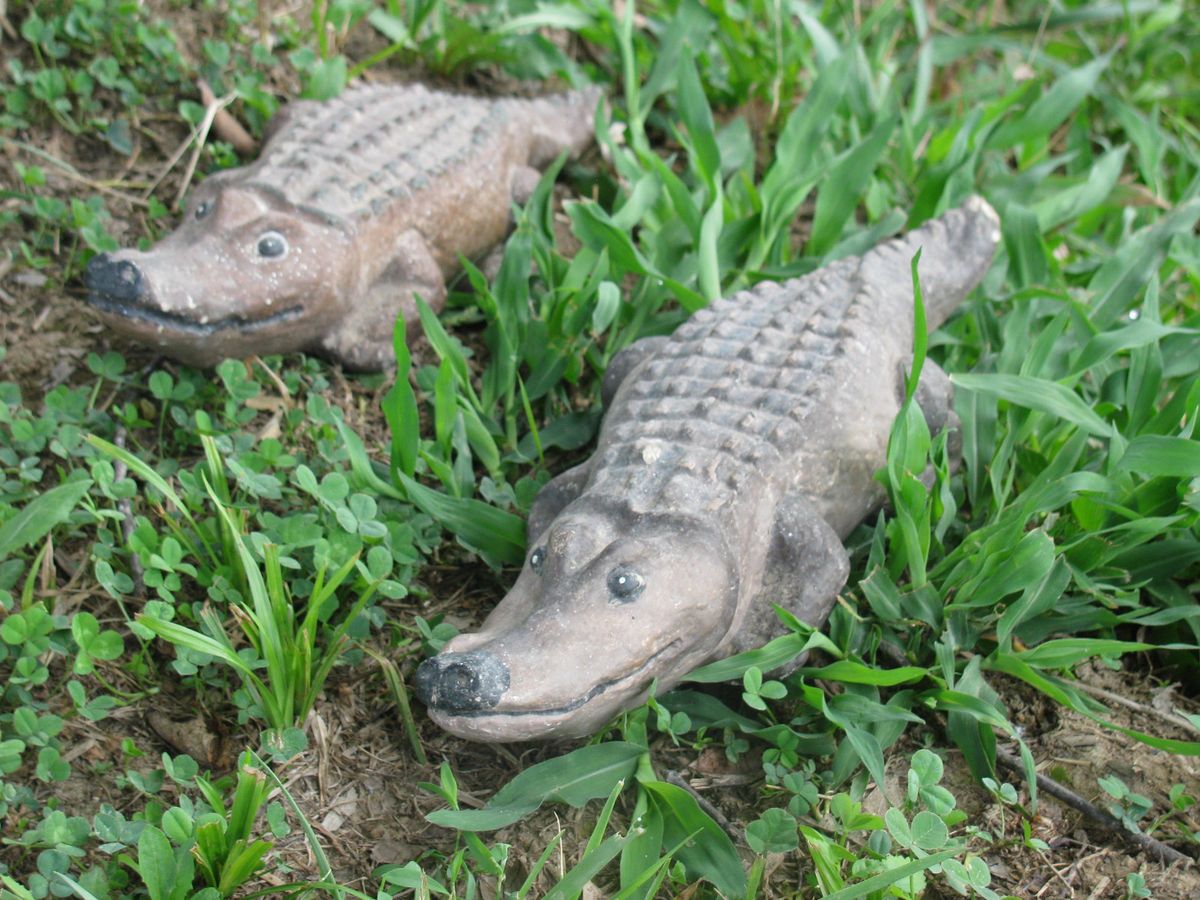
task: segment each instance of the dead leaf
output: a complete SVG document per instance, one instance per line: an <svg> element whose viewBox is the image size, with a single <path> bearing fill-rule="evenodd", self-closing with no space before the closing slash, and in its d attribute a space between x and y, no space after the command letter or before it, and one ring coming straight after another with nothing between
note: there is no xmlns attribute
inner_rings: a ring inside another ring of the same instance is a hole
<svg viewBox="0 0 1200 900"><path fill-rule="evenodd" d="M245 156L253 155L257 149L257 142L227 109L222 106L214 115L212 129L216 136L232 145L237 152ZM200 79L197 83L203 106L208 107L218 102L217 98L205 80Z"/></svg>
<svg viewBox="0 0 1200 900"><path fill-rule="evenodd" d="M146 714L146 723L161 740L177 752L189 755L203 767L221 770L228 768L229 762L224 739L210 724L206 716L198 716L184 720L177 720L159 711L151 711Z"/></svg>

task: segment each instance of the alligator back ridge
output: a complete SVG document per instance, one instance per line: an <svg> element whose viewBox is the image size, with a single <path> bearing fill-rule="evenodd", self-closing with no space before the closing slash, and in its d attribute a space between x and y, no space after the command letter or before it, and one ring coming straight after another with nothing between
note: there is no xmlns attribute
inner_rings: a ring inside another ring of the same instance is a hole
<svg viewBox="0 0 1200 900"><path fill-rule="evenodd" d="M437 177L471 154L485 141L496 140L513 104L465 96L446 97L415 84L402 86L367 86L351 89L333 101L311 107L287 122L271 138L259 162L247 168L247 184L278 192L292 204L335 218L351 220L377 214L390 203L415 195Z"/></svg>
<svg viewBox="0 0 1200 900"><path fill-rule="evenodd" d="M844 355L862 308L871 304L874 292L858 278L858 259L850 259L784 283L764 282L695 313L648 363L631 375L621 404L615 405L606 423L589 493L621 498L632 513L679 504L685 495L709 510L730 504L750 479L780 479L783 467L794 468L796 454L804 446L803 421L821 402L823 383L831 378L837 360Z"/></svg>

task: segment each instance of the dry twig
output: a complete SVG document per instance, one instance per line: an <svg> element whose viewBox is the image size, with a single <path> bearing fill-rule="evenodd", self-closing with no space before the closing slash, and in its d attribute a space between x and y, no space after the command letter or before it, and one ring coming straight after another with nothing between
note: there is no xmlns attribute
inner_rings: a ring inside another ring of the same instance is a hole
<svg viewBox="0 0 1200 900"><path fill-rule="evenodd" d="M189 135L175 150L159 172L143 192L143 205L187 152L189 147L195 145L182 181L173 203L173 207L178 207L190 184L198 161L217 114L237 97L233 93L206 104L205 116L199 125L191 129Z"/></svg>
<svg viewBox="0 0 1200 900"><path fill-rule="evenodd" d="M665 781L683 789L692 796L703 811L726 832L732 841L736 844L741 842L741 837L738 832L726 817L708 800L699 793L696 788L692 785L676 771L670 769L665 776Z"/></svg>
<svg viewBox="0 0 1200 900"><path fill-rule="evenodd" d="M1169 723L1193 733L1200 733L1200 729L1195 726L1186 718L1177 714L1162 711L1124 696L1115 692L1080 681L1075 681L1072 686L1100 700L1116 704L1149 717L1158 719Z"/></svg>
<svg viewBox="0 0 1200 900"><path fill-rule="evenodd" d="M195 144L173 203L173 208L178 208L190 184L200 157L217 114L236 98L236 94L229 94L206 105L205 115L198 128L194 131L195 139Z"/></svg>
<svg viewBox="0 0 1200 900"><path fill-rule="evenodd" d="M19 39L19 34L8 19L6 7L7 5L6 0L0 0L0 29L14 41Z"/></svg>
<svg viewBox="0 0 1200 900"><path fill-rule="evenodd" d="M229 111L220 105L213 119L213 130L218 137L232 145L237 152L243 155L252 155L258 147L255 140ZM198 79L197 84L203 106L208 107L219 102L205 79Z"/></svg>
<svg viewBox="0 0 1200 900"><path fill-rule="evenodd" d="M1134 844L1142 851L1165 865L1181 862L1191 866L1194 862L1189 856L1144 833L1129 831L1114 817L1056 781L1040 773L1035 773L1038 789L1052 796L1083 814L1088 818ZM997 763L1007 769L1024 777L1024 766L1018 758L998 747L995 752Z"/></svg>
<svg viewBox="0 0 1200 900"><path fill-rule="evenodd" d="M289 409L294 405L292 399L290 392L286 385L278 373L264 362L261 357L256 355L250 358L251 363L259 366L274 384L281 398Z"/></svg>
<svg viewBox="0 0 1200 900"><path fill-rule="evenodd" d="M6 143L55 167L61 175L73 181L83 184L96 191L109 195L133 206L141 208L148 208L148 201L115 189L88 177L68 163L39 148L24 142L0 137L0 147Z"/></svg>
<svg viewBox="0 0 1200 900"><path fill-rule="evenodd" d="M134 530L134 517L130 499L122 498L118 503L118 508L122 516L121 529L124 542L128 547ZM134 584L134 597L141 597L145 590L143 567L139 556L135 551L131 551L130 562L130 567ZM127 475L127 465L119 459L113 464L114 474L114 481L120 481ZM114 437L114 444L122 449L126 449L126 435L124 427L119 427Z"/></svg>

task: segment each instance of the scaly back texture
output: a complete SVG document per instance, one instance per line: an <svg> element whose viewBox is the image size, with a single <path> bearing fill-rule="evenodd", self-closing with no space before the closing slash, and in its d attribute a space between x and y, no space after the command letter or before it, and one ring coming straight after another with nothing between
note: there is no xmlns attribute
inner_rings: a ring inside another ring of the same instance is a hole
<svg viewBox="0 0 1200 900"><path fill-rule="evenodd" d="M726 505L755 478L788 482L806 448L810 454L824 432L835 426L831 408L847 401L832 394L852 386L865 392L862 402L887 407L889 420L900 400L885 388L880 398L869 394L883 385L864 384L861 376L879 364L881 354L894 357L897 365L908 356L912 338L912 288L907 276L912 256L923 246L930 250L921 267L930 328L941 322L986 272L999 237L996 215L979 197L916 230L881 244L863 256L842 259L802 277L781 283L765 282L697 311L642 367L634 371L606 419L588 492L623 504L632 512L702 506L695 512L711 511Z"/></svg>
<svg viewBox="0 0 1200 900"><path fill-rule="evenodd" d="M785 461L802 439L798 422L822 396L817 389L836 356L846 352L840 341L850 333L848 321L864 296L847 285L848 265L841 262L798 281L781 284L766 282L697 312L627 385L624 401L606 423L606 439L591 490L626 497L632 511L678 507L688 495L694 504L699 490L707 495L706 505L719 506L731 501L748 479L762 476ZM675 465L647 466L647 455L671 454Z"/></svg>
<svg viewBox="0 0 1200 900"><path fill-rule="evenodd" d="M335 100L319 104L302 104L270 139L259 162L244 170L245 184L279 192L288 202L337 218L351 220L379 213L390 202L419 193L433 179L469 156L472 147L494 138L512 110L511 102L433 92L418 84L399 86L368 85L349 90Z"/></svg>

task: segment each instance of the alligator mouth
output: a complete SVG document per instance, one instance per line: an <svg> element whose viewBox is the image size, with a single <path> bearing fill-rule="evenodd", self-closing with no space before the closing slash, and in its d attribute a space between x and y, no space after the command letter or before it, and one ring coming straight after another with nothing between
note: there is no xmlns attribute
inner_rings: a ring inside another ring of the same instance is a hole
<svg viewBox="0 0 1200 900"><path fill-rule="evenodd" d="M516 718L542 716L556 716L572 712L582 707L601 694L615 687L633 682L649 669L651 665L681 643L681 639L675 639L651 656L633 672L604 681L594 686L583 696L561 706L541 708L506 710L486 709L448 713L442 713L448 718L476 718L495 717Z"/></svg>
<svg viewBox="0 0 1200 900"><path fill-rule="evenodd" d="M300 318L303 312L303 306L295 305L261 318L250 318L235 314L207 322L179 313L159 310L134 302L117 301L103 294L92 292L88 298L89 304L100 311L138 322L142 322L160 329L166 329L199 337L207 337L223 331L235 330L243 332L255 332Z"/></svg>

